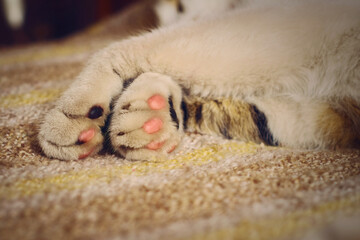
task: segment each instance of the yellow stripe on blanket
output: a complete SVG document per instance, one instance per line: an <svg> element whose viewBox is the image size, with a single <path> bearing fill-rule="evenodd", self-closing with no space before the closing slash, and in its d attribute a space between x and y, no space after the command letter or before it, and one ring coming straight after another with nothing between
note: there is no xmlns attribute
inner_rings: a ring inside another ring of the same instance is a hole
<svg viewBox="0 0 360 240"><path fill-rule="evenodd" d="M32 195L38 193L45 192L49 192L61 190L72 190L82 188L94 184L104 182L108 183L115 179L120 179L126 176L132 175L141 176L151 173L160 173L168 170L184 168L189 165L194 166L199 166L218 161L230 155L239 155L255 153L258 149L264 147L253 143L245 143L231 142L220 145L215 145L198 149L186 154L175 157L177 158L156 161L144 162L133 162L121 166L115 167L114 166L101 168L97 167L89 170L81 171L74 171L64 174L47 177L22 180L15 182L9 186L0 185L0 199L13 198Z"/></svg>
<svg viewBox="0 0 360 240"><path fill-rule="evenodd" d="M112 38L103 38L96 41L91 41L90 43L72 44L49 45L41 47L30 49L25 48L20 55L19 52L8 53L7 55L0 57L0 66L5 65L9 65L21 63L26 63L38 61L44 61L53 60L59 58L66 58L76 56L74 55L86 54L88 55L95 51L104 47L115 40Z"/></svg>
<svg viewBox="0 0 360 240"><path fill-rule="evenodd" d="M58 57L66 57L87 52L89 47L85 46L75 45L66 45L60 46L51 46L33 51L25 51L21 54L16 54L16 53L6 56L2 56L0 59L0 65L8 65L20 63L24 63L37 61L44 60L51 60Z"/></svg>
<svg viewBox="0 0 360 240"><path fill-rule="evenodd" d="M15 107L20 107L26 105L40 104L52 101L59 97L60 95L63 91L63 89L46 89L44 90L34 90L27 93L21 94L16 94L0 97L0 107L6 108Z"/></svg>
<svg viewBox="0 0 360 240"><path fill-rule="evenodd" d="M185 240L219 239L245 239L249 240L276 239L287 239L286 237L291 235L293 240L297 235L301 235L310 229L317 225L321 225L332 222L336 216L336 212L341 212L351 215L360 213L360 194L356 194L335 200L335 201L326 202L310 208L293 212L284 216L275 217L254 221L245 220L236 226L202 234L197 234Z"/></svg>

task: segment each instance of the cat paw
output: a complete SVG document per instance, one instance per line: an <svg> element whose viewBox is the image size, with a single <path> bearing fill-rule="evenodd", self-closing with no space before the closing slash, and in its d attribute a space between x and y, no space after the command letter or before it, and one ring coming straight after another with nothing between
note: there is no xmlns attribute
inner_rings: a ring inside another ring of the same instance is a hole
<svg viewBox="0 0 360 240"><path fill-rule="evenodd" d="M103 138L101 128L104 124L107 110L103 104L95 104L89 107L87 111L81 114L82 109L77 109L73 102L69 102L67 106L71 106L72 110L80 114L71 113L68 108L61 108L67 100L61 99L57 107L51 110L45 117L43 122L40 127L38 139L44 153L49 157L64 160L72 160L83 159L100 151L103 146Z"/></svg>
<svg viewBox="0 0 360 240"><path fill-rule="evenodd" d="M133 82L122 94L115 104L112 118L109 129L109 134L112 146L116 152L129 159L140 160L148 160L154 157L157 158L165 156L174 150L179 143L183 133L182 114L180 108L182 95L180 87L169 77L161 74L148 72L141 75L133 81Z"/></svg>

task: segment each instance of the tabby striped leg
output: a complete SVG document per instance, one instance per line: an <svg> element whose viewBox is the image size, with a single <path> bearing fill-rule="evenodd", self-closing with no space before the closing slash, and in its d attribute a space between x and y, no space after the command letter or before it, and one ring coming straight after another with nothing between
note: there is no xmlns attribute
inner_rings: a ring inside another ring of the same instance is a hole
<svg viewBox="0 0 360 240"><path fill-rule="evenodd" d="M258 143L264 143L268 145L278 145L278 142L273 137L268 125L266 116L254 105L243 101L227 98L209 99L191 96L185 96L182 104L182 108L184 113L184 119L185 127L187 131L200 133L224 137L228 139L235 139L245 141L250 141Z"/></svg>

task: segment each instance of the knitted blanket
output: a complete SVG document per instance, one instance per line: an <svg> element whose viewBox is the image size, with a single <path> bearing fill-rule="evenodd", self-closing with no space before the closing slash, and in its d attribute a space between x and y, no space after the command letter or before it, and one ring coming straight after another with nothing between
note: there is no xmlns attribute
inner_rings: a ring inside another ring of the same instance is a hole
<svg viewBox="0 0 360 240"><path fill-rule="evenodd" d="M266 146L189 133L185 138L178 152L167 159L158 159L148 162L126 160L108 153L104 153L78 161L61 161L45 157L38 146L37 133L40 119L53 106L56 99L81 70L84 63L94 51L128 35L128 29L134 30L140 20L132 14L140 9L135 7L103 23L99 24L76 36L60 41L0 50L0 239L331 239L360 239L360 150L318 151L308 151Z"/></svg>

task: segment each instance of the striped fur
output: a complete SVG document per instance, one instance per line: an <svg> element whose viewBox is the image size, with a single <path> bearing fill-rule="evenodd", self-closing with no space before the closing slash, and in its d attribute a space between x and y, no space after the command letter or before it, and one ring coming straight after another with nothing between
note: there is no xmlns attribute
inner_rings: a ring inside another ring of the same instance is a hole
<svg viewBox="0 0 360 240"><path fill-rule="evenodd" d="M258 115L255 111L255 107L245 102L228 99L208 99L188 96L185 97L182 109L188 113L183 115L185 116L184 121L185 128L189 131L213 135L219 135L229 139L236 139L246 141L252 141L257 143L266 142L261 137L258 125L257 126Z"/></svg>
<svg viewBox="0 0 360 240"><path fill-rule="evenodd" d="M258 143L262 143L273 146L286 145L286 143L281 143L273 136L271 127L270 129L266 115L262 112L253 104L238 100L228 98L216 99L203 98L191 96L185 96L182 103L182 109L184 129L188 131L193 132L224 137L228 139L233 139ZM318 130L319 138L322 138L327 144L327 148L359 147L359 136L358 127L360 116L359 107L352 102L344 101L332 107L328 105L322 109L315 120ZM179 122L174 117L174 121Z"/></svg>

